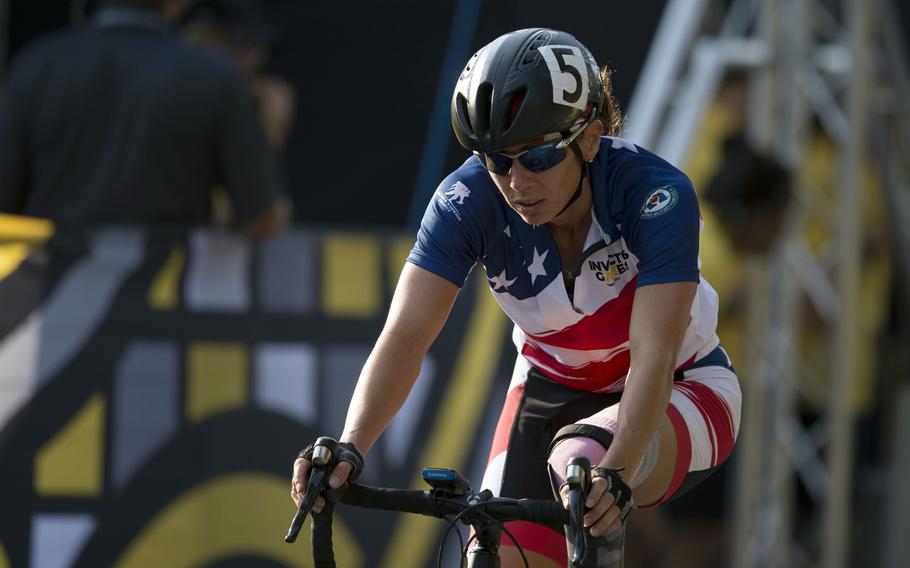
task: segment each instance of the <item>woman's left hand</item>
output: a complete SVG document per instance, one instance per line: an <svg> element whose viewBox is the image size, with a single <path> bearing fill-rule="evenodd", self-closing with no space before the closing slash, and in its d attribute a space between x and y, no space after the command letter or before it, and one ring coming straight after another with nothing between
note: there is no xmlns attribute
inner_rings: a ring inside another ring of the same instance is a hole
<svg viewBox="0 0 910 568"><path fill-rule="evenodd" d="M588 510L584 516L584 527L589 528L591 536L596 537L610 533L617 530L621 527L630 507L631 491L619 475L615 473L610 477L598 475L596 471L592 481L592 485L585 502L585 506ZM568 504L568 486L563 486L560 493L564 504Z"/></svg>

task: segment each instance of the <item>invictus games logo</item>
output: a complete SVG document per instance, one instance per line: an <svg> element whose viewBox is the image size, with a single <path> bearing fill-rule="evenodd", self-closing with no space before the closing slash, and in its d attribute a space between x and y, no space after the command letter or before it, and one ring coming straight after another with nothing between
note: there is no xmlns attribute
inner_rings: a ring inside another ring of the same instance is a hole
<svg viewBox="0 0 910 568"><path fill-rule="evenodd" d="M600 261L588 260L588 266L598 280L612 286L623 274L629 270L629 265L628 261L630 254L624 250L617 253L609 254L605 261Z"/></svg>
<svg viewBox="0 0 910 568"><path fill-rule="evenodd" d="M676 204L678 200L678 194L676 189L671 186L663 186L652 191L646 199L643 205L641 213L641 219L647 219L654 218L662 215L670 211Z"/></svg>

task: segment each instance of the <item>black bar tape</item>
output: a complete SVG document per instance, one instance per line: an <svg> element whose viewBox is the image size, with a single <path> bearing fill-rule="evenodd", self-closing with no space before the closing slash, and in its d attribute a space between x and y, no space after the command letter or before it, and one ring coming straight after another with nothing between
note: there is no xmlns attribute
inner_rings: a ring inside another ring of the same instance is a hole
<svg viewBox="0 0 910 568"><path fill-rule="evenodd" d="M334 504L328 501L321 512L312 514L313 521L312 528L312 540L314 564L316 568L336 568L333 550L333 543L332 539L333 535L333 517L332 513Z"/></svg>
<svg viewBox="0 0 910 568"><path fill-rule="evenodd" d="M457 514L461 509L457 507L441 507L437 510L435 498L426 491L379 488L354 484L350 484L348 490L341 496L341 502L352 505L366 508L397 511L432 516L439 516L447 514Z"/></svg>
<svg viewBox="0 0 910 568"><path fill-rule="evenodd" d="M549 446L548 453L548 458L557 444L563 440L575 437L586 437L594 440L601 444L607 450L613 442L613 434L607 430L599 427L587 424L570 424L558 430Z"/></svg>
<svg viewBox="0 0 910 568"><path fill-rule="evenodd" d="M520 500L517 506L520 518L515 520L522 520L535 523L557 525L568 524L569 520L569 512L557 501L550 502L542 501L530 501Z"/></svg>

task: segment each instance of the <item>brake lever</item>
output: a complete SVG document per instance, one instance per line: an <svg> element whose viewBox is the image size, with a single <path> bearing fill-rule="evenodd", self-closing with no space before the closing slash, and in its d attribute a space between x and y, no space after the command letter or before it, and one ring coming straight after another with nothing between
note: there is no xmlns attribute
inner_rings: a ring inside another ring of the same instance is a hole
<svg viewBox="0 0 910 568"><path fill-rule="evenodd" d="M566 472L566 482L568 486L568 507L574 543L574 548L570 566L577 567L582 566L586 555L586 545L584 521L585 507L584 503L591 486L591 465L589 459L583 456L576 456L569 461Z"/></svg>
<svg viewBox="0 0 910 568"><path fill-rule="evenodd" d="M337 441L330 437L319 437L313 449L312 466L306 490L284 540L287 544L295 542L301 529L317 498L327 486L329 475L329 467L332 462L337 446Z"/></svg>

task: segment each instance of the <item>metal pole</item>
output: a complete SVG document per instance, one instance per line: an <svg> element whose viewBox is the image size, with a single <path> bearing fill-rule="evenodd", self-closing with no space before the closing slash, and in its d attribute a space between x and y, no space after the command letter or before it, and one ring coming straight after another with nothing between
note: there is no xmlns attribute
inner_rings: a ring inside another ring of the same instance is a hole
<svg viewBox="0 0 910 568"><path fill-rule="evenodd" d="M746 355L743 391L743 409L742 422L738 442L738 458L732 564L738 568L755 568L761 539L759 533L760 519L765 493L756 481L763 479L764 444L763 409L768 406L763 380L769 360L767 341L757 341L754 350L747 350ZM770 281L767 260L752 259L746 267L748 294L746 325L748 337L767 338L769 311L765 308L770 302ZM766 124L771 115L772 95L770 88L774 58L773 54L771 64L763 68L751 71L750 78L746 133L751 141L760 147L771 137L759 127ZM757 35L771 46L773 27L768 14L773 15L774 2L767 2L757 18Z"/></svg>
<svg viewBox="0 0 910 568"><path fill-rule="evenodd" d="M776 101L774 85L778 71L779 61L777 20L778 22L779 0L769 0L762 5L762 9L757 18L757 35L765 41L771 51L769 65L750 74L749 99L749 110L746 120L746 134L750 142L758 149L770 150L773 139L773 118L776 114Z"/></svg>
<svg viewBox="0 0 910 568"><path fill-rule="evenodd" d="M828 412L828 426L830 430L830 441L828 458L831 477L825 504L822 563L827 568L843 568L849 564L850 524L854 451L854 419L852 406L857 364L856 344L857 340L861 226L859 199L862 166L867 140L867 126L871 57L870 45L874 0L848 0L845 9L848 18L852 64L851 79L847 94L847 113L851 132L843 149L837 234L838 266L837 281L842 303L841 313L834 331L832 361L832 386Z"/></svg>
<svg viewBox="0 0 910 568"><path fill-rule="evenodd" d="M706 5L706 0L670 0L664 9L662 17L631 100L628 113L629 130L626 137L645 147L653 147L656 140L666 103L669 99L674 88L674 81L687 54L692 41L698 31Z"/></svg>
<svg viewBox="0 0 910 568"><path fill-rule="evenodd" d="M799 450L791 427L798 413L798 355L796 346L802 330L801 319L798 315L802 292L797 272L787 259L790 252L802 238L806 222L806 211L800 207L792 207L788 213L787 228L781 248L779 269L775 273L780 280L781 295L774 300L779 304L779 329L769 340L780 342L776 352L778 356L778 372L767 379L776 382L777 398L777 412L775 416L773 446L777 451L774 457L776 490L769 500L776 514L775 539L776 544L773 550L773 566L785 568L793 565L793 558L802 544L793 539L796 495L796 480L794 469ZM809 57L807 45L812 36L813 22L805 0L783 0L778 7L776 24L779 43L777 69L775 131L774 155L783 164L796 170L803 159L807 131L808 111L806 102L800 91L798 75L803 62ZM796 175L792 189L797 192L805 192Z"/></svg>
<svg viewBox="0 0 910 568"><path fill-rule="evenodd" d="M757 341L754 348L743 352L743 400L742 419L737 447L737 457L734 531L730 565L739 568L752 568L756 566L757 548L759 544L757 529L765 495L762 490L764 475L763 462L765 458L764 448L763 411L769 404L765 399L765 391L763 378L767 376L766 368L769 362L766 342ZM766 337L768 325L771 279L768 260L760 258L752 258L747 261L743 271L746 276L748 301L745 322L747 337Z"/></svg>
<svg viewBox="0 0 910 568"><path fill-rule="evenodd" d="M788 238L778 245L769 260L770 303L765 305L770 312L768 325L765 334L769 359L764 368L763 386L766 390L764 416L764 461L761 465L764 475L764 497L759 508L764 511L760 518L761 549L754 559L756 568L789 568L791 555L793 504L795 494L794 481L787 429L787 425L795 406L795 388L793 343L797 328L794 316L798 293L798 283L786 263L786 250ZM788 232L791 236L795 228L791 227Z"/></svg>
<svg viewBox="0 0 910 568"><path fill-rule="evenodd" d="M769 568L776 565L771 556L776 548L785 548L775 527L780 526L779 490L781 485L775 464L780 453L775 451L774 418L778 410L775 373L778 344L773 335L780 319L780 281L773 270L774 258L752 259L749 266L749 309L746 323L750 337L760 338L755 345L757 353L747 361L748 365L745 373L743 421L739 442L739 458L733 564L738 568ZM771 0L763 4L757 20L757 34L772 50L768 66L753 71L750 77L749 108L746 125L746 133L752 145L763 150L770 150L772 146L778 92L775 88L780 62L777 42L780 0Z"/></svg>

